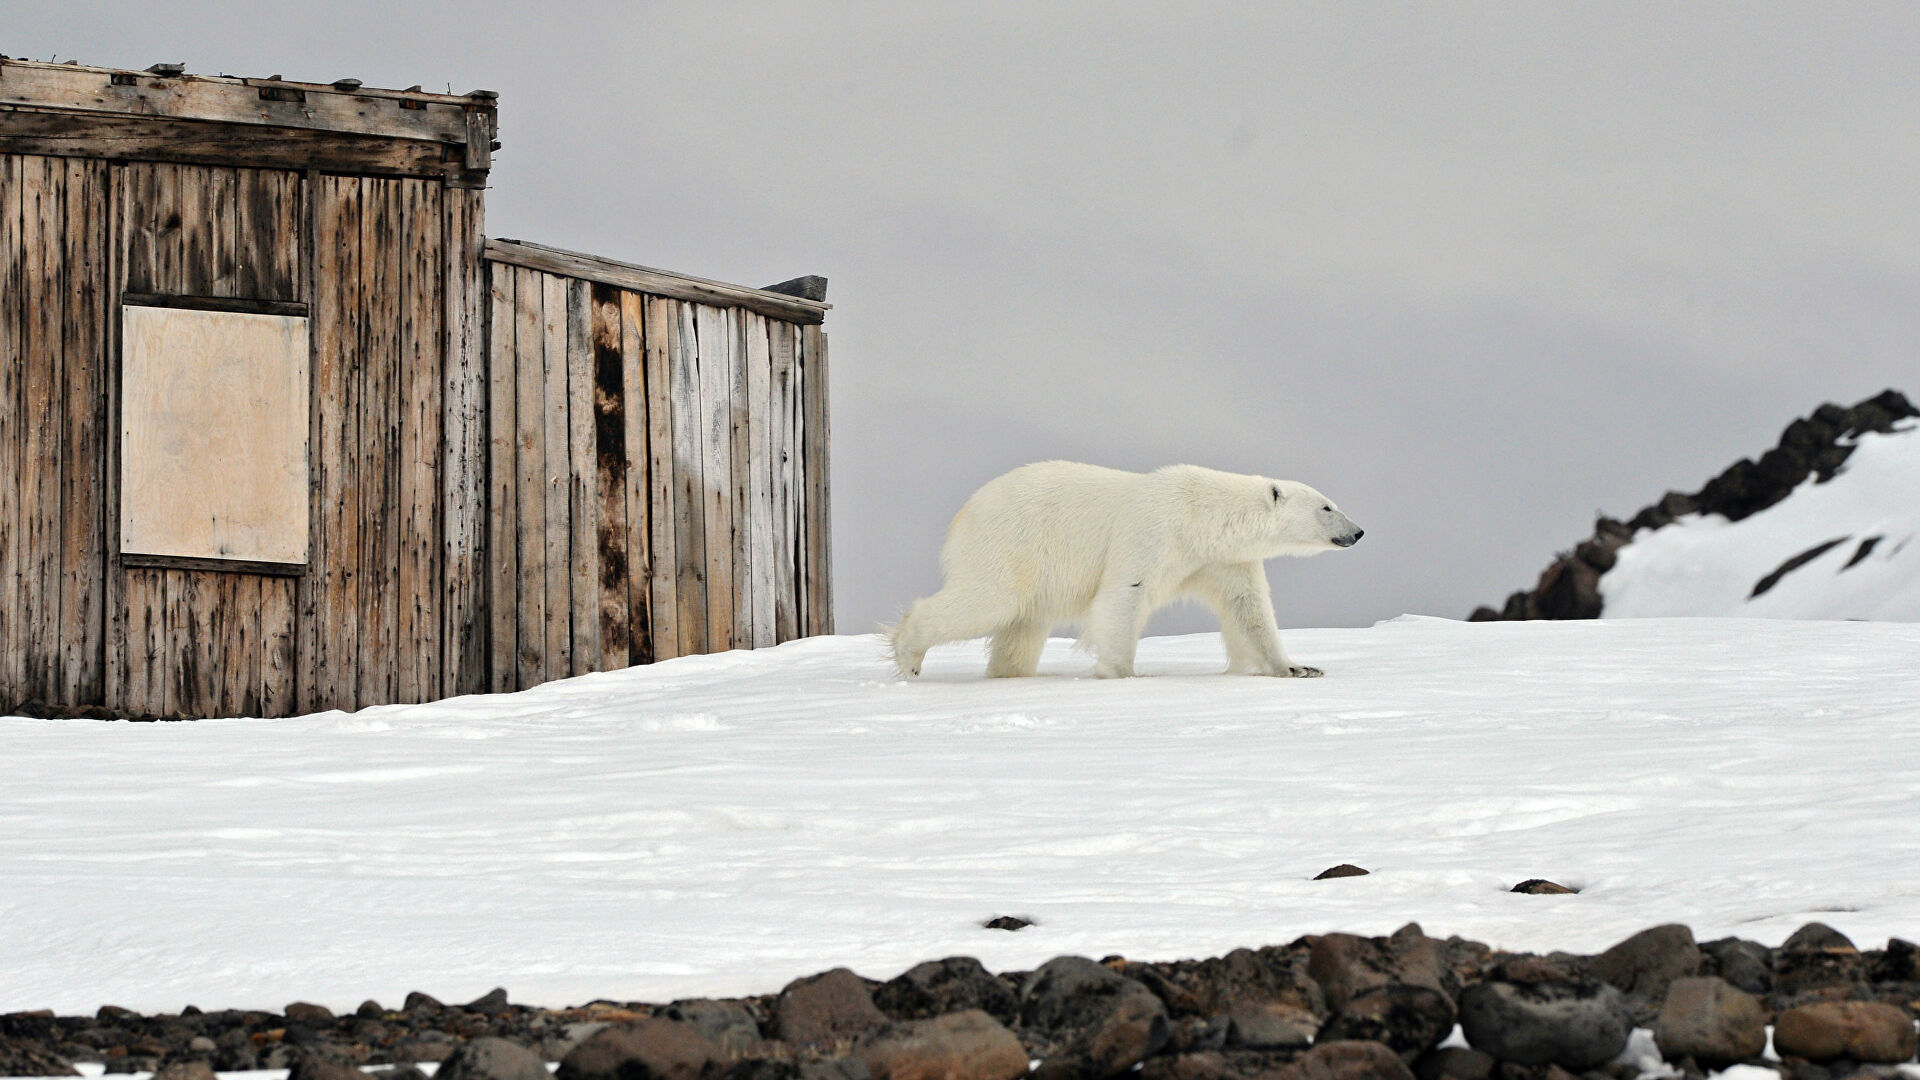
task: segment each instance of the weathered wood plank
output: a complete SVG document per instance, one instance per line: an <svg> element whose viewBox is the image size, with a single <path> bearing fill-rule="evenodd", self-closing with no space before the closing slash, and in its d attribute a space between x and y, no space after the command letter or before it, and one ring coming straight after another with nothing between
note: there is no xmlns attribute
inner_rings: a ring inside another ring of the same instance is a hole
<svg viewBox="0 0 1920 1080"><path fill-rule="evenodd" d="M749 648L754 646L753 608L754 548L752 535L751 456L749 402L749 357L745 322L753 313L736 309L726 312L730 356L729 423L729 459L733 522L732 539L732 567L734 648Z"/></svg>
<svg viewBox="0 0 1920 1080"><path fill-rule="evenodd" d="M0 104L0 152L124 162L142 161L205 166L239 166L277 170L320 169L342 174L444 179L465 183L472 177L463 162L447 160L442 144L386 137L370 137L290 128L225 126L193 121L36 111Z"/></svg>
<svg viewBox="0 0 1920 1080"><path fill-rule="evenodd" d="M126 680L119 705L133 715L169 715L173 710L167 656L171 634L168 624L167 571L131 569L123 572L127 624L126 641Z"/></svg>
<svg viewBox="0 0 1920 1080"><path fill-rule="evenodd" d="M104 388L102 507L104 581L102 590L104 631L103 704L112 709L128 711L129 625L125 574L113 563L119 548L120 465L119 422L120 317L111 307L103 318L102 381ZM127 219L132 209L128 206L127 167L115 167L107 169L108 202L107 268L102 302L105 307L120 290L126 274ZM0 195L0 232L4 232L5 198ZM6 408L8 399L0 389L0 409ZM4 279L0 277L0 294L8 295ZM0 333L4 332L5 315L0 313ZM0 251L0 274L7 262Z"/></svg>
<svg viewBox="0 0 1920 1080"><path fill-rule="evenodd" d="M593 470L598 581L598 649L590 667L599 671L627 667L630 661L628 474L631 461L628 450L626 356L620 290L601 284L588 285L590 300L592 371Z"/></svg>
<svg viewBox="0 0 1920 1080"><path fill-rule="evenodd" d="M356 578L362 630L354 661L361 703L393 701L395 674L400 662L398 632L398 572L400 533L397 492L400 467L398 374L400 305L400 246L391 240L399 233L399 201L405 185L420 182L363 178L360 279L363 326L363 378L359 412L359 449L361 542Z"/></svg>
<svg viewBox="0 0 1920 1080"><path fill-rule="evenodd" d="M576 280L566 282L567 324L567 366L565 386L569 469L566 475L567 487L570 602L570 629L567 675L579 675L599 668L599 611L598 514L595 450L594 369L590 283Z"/></svg>
<svg viewBox="0 0 1920 1080"><path fill-rule="evenodd" d="M769 425L772 439L768 457L773 471L774 525L774 622L776 642L785 642L798 636L796 583L801 579L796 572L797 539L796 518L800 504L795 479L797 437L795 420L794 367L794 326L775 320L769 324L770 388Z"/></svg>
<svg viewBox="0 0 1920 1080"><path fill-rule="evenodd" d="M820 323L832 305L759 289L719 282L517 240L489 239L485 248L488 259L584 280L600 282L643 293L726 308L742 308L774 318L800 323Z"/></svg>
<svg viewBox="0 0 1920 1080"><path fill-rule="evenodd" d="M206 294L216 296L240 296L240 248L243 241L239 235L239 189L238 170L227 168L200 169L194 187L203 189L204 210L207 216L204 228L207 241Z"/></svg>
<svg viewBox="0 0 1920 1080"><path fill-rule="evenodd" d="M548 476L546 457L545 276L527 269L511 269L515 277L517 483L515 535L519 576L516 631L517 649L513 689L523 689L545 681L547 649L547 510Z"/></svg>
<svg viewBox="0 0 1920 1080"><path fill-rule="evenodd" d="M397 401L400 414L398 514L398 647L394 695L401 702L429 701L442 696L440 570L443 553L440 534L442 437L442 264L441 251L443 215L439 187L415 181L400 181L397 237L401 247Z"/></svg>
<svg viewBox="0 0 1920 1080"><path fill-rule="evenodd" d="M23 296L26 257L23 204L25 159L16 155L0 155L0 478L21 476L24 431L23 394L26 343L21 320L24 312L17 298ZM20 703L26 638L18 586L22 556L20 484L0 481L0 699L0 707Z"/></svg>
<svg viewBox="0 0 1920 1080"><path fill-rule="evenodd" d="M732 458L734 324L726 309L696 304L697 343L701 378L700 397L705 427L702 432L707 600L708 652L721 652L736 647L734 599L735 533Z"/></svg>
<svg viewBox="0 0 1920 1080"><path fill-rule="evenodd" d="M260 594L258 614L260 627L258 649L260 657L259 715L266 717L286 716L296 712L296 624L295 613L297 582L290 578L261 577L256 579Z"/></svg>
<svg viewBox="0 0 1920 1080"><path fill-rule="evenodd" d="M703 377L697 337L697 317L694 303L664 299L660 304L666 309L663 323L672 335L669 341L674 497L676 623L678 627L678 655L685 656L708 652L706 515L705 442L706 414L702 404Z"/></svg>
<svg viewBox="0 0 1920 1080"><path fill-rule="evenodd" d="M299 173L250 169L235 169L235 256L233 296L294 303L301 297L300 268L305 228Z"/></svg>
<svg viewBox="0 0 1920 1080"><path fill-rule="evenodd" d="M19 472L22 531L20 628L24 635L24 667L18 691L23 697L45 701L54 697L59 650L60 460L63 451L62 396L64 294L65 162L50 158L27 158L23 169L23 227L27 257L21 298L23 305L23 446Z"/></svg>
<svg viewBox="0 0 1920 1080"><path fill-rule="evenodd" d="M653 602L652 492L656 484L649 430L650 390L648 382L649 353L646 326L646 298L639 293L615 289L621 315L621 360L623 399L623 431L626 522L628 664L647 664L655 660Z"/></svg>
<svg viewBox="0 0 1920 1080"><path fill-rule="evenodd" d="M483 99L364 89L343 92L329 85L186 75L163 78L138 72L128 85L115 84L112 76L130 74L110 69L9 60L0 79L0 103L76 112L158 117L229 124L344 132L464 146L468 138L468 110L493 111ZM263 97L260 88L269 86L282 93Z"/></svg>
<svg viewBox="0 0 1920 1080"><path fill-rule="evenodd" d="M104 579L106 574L103 505L108 412L103 360L105 305L102 283L106 273L107 167L97 162L67 162L66 220L63 412L67 426L62 474L62 552L59 639L61 653L58 701L67 705L100 704L104 699Z"/></svg>
<svg viewBox="0 0 1920 1080"><path fill-rule="evenodd" d="M165 645L170 686L168 695L170 711L189 716L210 715L217 712L213 679L219 661L218 642L209 623L208 613L216 609L206 587L208 580L220 577L206 572L163 570L166 577L166 596L170 606L167 619L168 635Z"/></svg>
<svg viewBox="0 0 1920 1080"><path fill-rule="evenodd" d="M573 567L571 547L571 475L568 379L568 280L554 275L542 275L543 385L537 400L543 404L546 427L546 527L546 642L543 657L543 681L567 677L570 672Z"/></svg>
<svg viewBox="0 0 1920 1080"><path fill-rule="evenodd" d="M831 574L831 521L829 491L829 432L827 337L816 325L802 329L802 362L804 369L806 468L807 632L813 635L833 633Z"/></svg>
<svg viewBox="0 0 1920 1080"><path fill-rule="evenodd" d="M751 588L749 610L751 641L756 649L776 644L775 595L775 566L779 559L774 540L775 505L773 471L774 441L772 437L772 368L768 321L764 316L749 312L740 315L745 343L747 393L745 397L747 416L748 508Z"/></svg>
<svg viewBox="0 0 1920 1080"><path fill-rule="evenodd" d="M518 502L515 376L516 347L515 286L519 273L505 265L492 268L489 274L488 359L488 432L486 554L489 572L488 608L489 626L489 690L498 693L516 689L516 620L520 601L519 586Z"/></svg>
<svg viewBox="0 0 1920 1080"><path fill-rule="evenodd" d="M355 579L362 546L360 521L361 489L360 405L363 394L361 247L363 204L362 180L316 174L308 182L315 209L315 252L312 285L316 433L313 443L318 500L314 571L303 582L315 595L315 603L303 606L303 618L310 618L301 635L303 710L358 707L360 699L356 670L362 619Z"/></svg>
<svg viewBox="0 0 1920 1080"><path fill-rule="evenodd" d="M445 309L442 407L444 440L442 525L444 545L442 572L444 579L443 694L479 693L488 689L488 627L486 621L487 554L486 507L489 487L486 468L489 434L484 421L489 376L486 350L487 286L482 257L483 197L479 191L449 188L443 194L446 223L443 232Z"/></svg>
<svg viewBox="0 0 1920 1080"><path fill-rule="evenodd" d="M221 573L210 575L216 597L212 615L219 644L219 662L212 674L217 695L210 712L224 716L258 716L260 709L260 653L259 631L260 578L254 575Z"/></svg>

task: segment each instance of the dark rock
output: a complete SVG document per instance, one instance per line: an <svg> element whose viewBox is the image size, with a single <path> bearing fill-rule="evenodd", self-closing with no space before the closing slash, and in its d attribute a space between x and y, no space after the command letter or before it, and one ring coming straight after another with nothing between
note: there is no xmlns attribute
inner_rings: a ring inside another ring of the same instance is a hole
<svg viewBox="0 0 1920 1080"><path fill-rule="evenodd" d="M1906 982L1920 980L1920 946L1899 938L1889 938L1885 949L1870 965L1870 978L1876 982Z"/></svg>
<svg viewBox="0 0 1920 1080"><path fill-rule="evenodd" d="M1143 1065L1139 1080L1239 1080L1241 1073L1233 1067L1226 1055L1217 1049L1158 1056L1148 1059Z"/></svg>
<svg viewBox="0 0 1920 1080"><path fill-rule="evenodd" d="M1717 977L1687 977L1672 981L1654 1026L1655 1039L1664 1057L1671 1062L1690 1057L1704 1067L1716 1069L1761 1055L1767 1042L1767 1013L1759 1000Z"/></svg>
<svg viewBox="0 0 1920 1080"><path fill-rule="evenodd" d="M702 1080L724 1068L723 1056L717 1048L686 1024L660 1018L649 1018L605 1028L583 1041L560 1062L556 1080Z"/></svg>
<svg viewBox="0 0 1920 1080"><path fill-rule="evenodd" d="M1803 995L1817 995L1825 991L1845 993L1867 981L1869 964L1847 937L1824 923L1812 922L1795 931L1773 955L1774 989L1778 997L1791 1001Z"/></svg>
<svg viewBox="0 0 1920 1080"><path fill-rule="evenodd" d="M1779 1014L1775 1020L1774 1047L1783 1058L1790 1056L1825 1063L1842 1057L1864 1062L1895 1063L1911 1060L1916 1053L1916 1035L1912 1017L1900 1007L1876 1002L1847 1001L1818 1003L1793 1008Z"/></svg>
<svg viewBox="0 0 1920 1080"><path fill-rule="evenodd" d="M1780 947L1780 951L1818 951L1851 953L1858 951L1852 940L1828 925L1818 922L1811 922L1804 925L1787 938Z"/></svg>
<svg viewBox="0 0 1920 1080"><path fill-rule="evenodd" d="M857 1039L884 1028L888 1019L875 1006L865 982L848 969L838 968L816 975L796 980L783 989L774 1008L774 1030L779 1038L795 1046Z"/></svg>
<svg viewBox="0 0 1920 1080"><path fill-rule="evenodd" d="M928 1019L908 1021L895 1025L867 1041L855 1054L865 1065L873 1080L1015 1080L1026 1075L1030 1063L1024 1047L1009 1029L984 1011L971 1009Z"/></svg>
<svg viewBox="0 0 1920 1080"><path fill-rule="evenodd" d="M1312 1012L1293 1005L1276 1002L1242 1001L1232 1005L1225 1015L1224 1045L1238 1049L1296 1049L1310 1045L1321 1030L1321 1022Z"/></svg>
<svg viewBox="0 0 1920 1080"><path fill-rule="evenodd" d="M508 993L505 988L497 987L481 997L469 1003L464 1007L468 1011L488 1016L497 1016L510 1011Z"/></svg>
<svg viewBox="0 0 1920 1080"><path fill-rule="evenodd" d="M1614 1059L1625 1047L1633 1026L1632 1014L1624 996L1616 987L1599 981L1519 983L1492 981L1469 986L1459 997L1459 1021L1470 1044L1504 1062L1535 1066L1551 1063L1576 1071L1592 1068Z"/></svg>
<svg viewBox="0 0 1920 1080"><path fill-rule="evenodd" d="M431 996L421 992L415 991L408 993L401 1008L401 1012L410 1013L418 1011L438 1012L444 1010L444 1005L439 1001Z"/></svg>
<svg viewBox="0 0 1920 1080"><path fill-rule="evenodd" d="M325 1006L303 1002L294 1002L284 1008L283 1012L288 1021L313 1025L330 1024L335 1018L334 1014Z"/></svg>
<svg viewBox="0 0 1920 1080"><path fill-rule="evenodd" d="M1031 974L1022 990L1020 1020L1030 1033L1038 1032L1042 1038L1041 1063L1034 1073L1035 1080L1101 1080L1128 1069L1159 1050L1169 1039L1169 1024L1165 1005L1144 985L1083 957L1065 956L1050 961Z"/></svg>
<svg viewBox="0 0 1920 1080"><path fill-rule="evenodd" d="M378 1019L385 1015L385 1011L378 1002L372 999L368 999L360 1004L355 1011L355 1015L363 1018Z"/></svg>
<svg viewBox="0 0 1920 1080"><path fill-rule="evenodd" d="M1342 863L1326 869L1314 876L1314 880L1320 880L1370 875L1370 871L1350 863Z"/></svg>
<svg viewBox="0 0 1920 1080"><path fill-rule="evenodd" d="M330 1056L313 1053L304 1053L296 1056L289 1054L291 1069L288 1080L364 1080L364 1075L354 1066ZM274 1050L285 1052L283 1047L275 1046ZM268 1068L281 1067L269 1065Z"/></svg>
<svg viewBox="0 0 1920 1080"><path fill-rule="evenodd" d="M397 1041L389 1050L390 1056L396 1060L420 1063L444 1061L453 1052L454 1044L444 1038L422 1037ZM427 1035L439 1034L435 1032Z"/></svg>
<svg viewBox="0 0 1920 1080"><path fill-rule="evenodd" d="M1728 937L1701 944L1700 948L1703 955L1702 974L1716 974L1730 984L1749 994L1765 994L1771 989L1773 978L1772 970L1773 950L1757 942Z"/></svg>
<svg viewBox="0 0 1920 1080"><path fill-rule="evenodd" d="M80 1075L69 1060L34 1041L0 1036L0 1076L25 1077L47 1077Z"/></svg>
<svg viewBox="0 0 1920 1080"><path fill-rule="evenodd" d="M1237 949L1223 957L1194 961L1126 964L1120 973L1140 981L1161 998L1171 1016L1221 1017L1237 1005L1275 1005L1306 1013L1316 1026L1329 1013L1321 987L1307 974L1306 951L1270 947L1259 951Z"/></svg>
<svg viewBox="0 0 1920 1080"><path fill-rule="evenodd" d="M435 1075L440 1080L550 1080L544 1061L532 1051L516 1043L501 1038L488 1036L471 1039L457 1047L441 1064Z"/></svg>
<svg viewBox="0 0 1920 1080"><path fill-rule="evenodd" d="M1373 987L1354 995L1336 1012L1316 1037L1321 1041L1372 1040L1387 1045L1409 1063L1434 1048L1450 1034L1455 1024L1456 1012L1453 1001L1433 987L1398 983Z"/></svg>
<svg viewBox="0 0 1920 1080"><path fill-rule="evenodd" d="M1273 1080L1412 1080L1413 1074L1403 1060L1389 1048L1377 1042L1363 1041L1331 1041L1320 1043L1290 1064L1271 1074Z"/></svg>
<svg viewBox="0 0 1920 1080"><path fill-rule="evenodd" d="M137 1020L141 1019L140 1014L129 1009L109 1004L101 1006L96 1013L97 1020L116 1021Z"/></svg>
<svg viewBox="0 0 1920 1080"><path fill-rule="evenodd" d="M1548 880L1535 878L1526 880L1515 885L1510 891L1516 893L1535 895L1545 895L1576 894L1579 890L1570 888Z"/></svg>
<svg viewBox="0 0 1920 1080"><path fill-rule="evenodd" d="M1409 924L1388 937L1366 938L1345 934L1326 934L1313 944L1307 963L1307 973L1322 987L1329 1008L1338 1012L1352 996L1375 986L1398 983L1431 987L1451 999L1459 993L1459 983L1447 956L1444 943L1426 937L1417 924Z"/></svg>
<svg viewBox="0 0 1920 1080"><path fill-rule="evenodd" d="M1640 931L1593 958L1590 968L1593 975L1623 991L1631 1004L1636 1022L1651 1023L1672 980L1697 974L1701 963L1701 954L1688 927L1678 924L1668 924Z"/></svg>
<svg viewBox="0 0 1920 1080"><path fill-rule="evenodd" d="M726 1054L738 1056L750 1051L763 1041L758 1020L744 1003L733 1000L693 999L673 1003L660 1012L665 1018L683 1022Z"/></svg>
<svg viewBox="0 0 1920 1080"><path fill-rule="evenodd" d="M406 1065L391 1065L381 1069L376 1069L366 1075L372 1077L376 1080L429 1080L426 1073L412 1064Z"/></svg>
<svg viewBox="0 0 1920 1080"><path fill-rule="evenodd" d="M1495 1067L1495 1058L1483 1051L1469 1048L1447 1047L1434 1050L1423 1056L1414 1066L1414 1071L1419 1080L1487 1080Z"/></svg>
<svg viewBox="0 0 1920 1080"><path fill-rule="evenodd" d="M952 957L917 965L872 991L872 1001L879 1010L894 1020L918 1020L970 1009L982 1010L1003 1023L1012 1023L1019 1013L1019 1003L1016 994L972 957Z"/></svg>
<svg viewBox="0 0 1920 1080"><path fill-rule="evenodd" d="M1017 931L1028 926L1034 925L1032 921L1018 916L1003 916L995 917L986 921L982 924L983 928L1011 931Z"/></svg>

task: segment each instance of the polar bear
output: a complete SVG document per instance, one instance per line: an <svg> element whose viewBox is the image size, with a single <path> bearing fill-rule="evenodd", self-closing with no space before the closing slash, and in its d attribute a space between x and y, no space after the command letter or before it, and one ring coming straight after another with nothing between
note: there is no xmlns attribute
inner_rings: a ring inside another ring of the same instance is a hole
<svg viewBox="0 0 1920 1080"><path fill-rule="evenodd" d="M1218 613L1232 673L1313 678L1323 672L1291 662L1282 648L1262 560L1283 555L1303 556L1355 544L1364 532L1321 493L1302 483L1177 464L1144 474L1063 461L1026 464L990 481L971 496L952 521L940 556L945 582L939 593L915 602L888 635L895 664L903 675L917 676L929 647L991 634L988 677L1032 676L1050 630L1061 624L1077 625L1102 677L1131 677L1138 639L1151 612L1179 598L1198 599Z"/></svg>

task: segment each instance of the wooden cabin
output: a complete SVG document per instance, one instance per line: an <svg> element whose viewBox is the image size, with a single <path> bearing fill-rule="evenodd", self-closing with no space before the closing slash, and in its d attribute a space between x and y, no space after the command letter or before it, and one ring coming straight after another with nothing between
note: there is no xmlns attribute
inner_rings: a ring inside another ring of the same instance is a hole
<svg viewBox="0 0 1920 1080"><path fill-rule="evenodd" d="M757 290L484 235L484 193L496 143L495 96L189 75L169 64L138 72L0 59L0 709L124 716L279 716L527 687L554 678L831 631L824 281L810 278Z"/></svg>

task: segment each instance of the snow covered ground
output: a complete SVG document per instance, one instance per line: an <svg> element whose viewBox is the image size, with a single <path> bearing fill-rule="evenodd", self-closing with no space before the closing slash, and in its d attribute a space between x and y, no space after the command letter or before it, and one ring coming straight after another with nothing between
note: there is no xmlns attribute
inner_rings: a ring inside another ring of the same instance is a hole
<svg viewBox="0 0 1920 1080"><path fill-rule="evenodd" d="M834 637L595 675L509 695L284 720L151 724L0 719L0 1008L89 1012L107 1002L142 1010L398 1000L411 988L462 1001L499 984L533 1005L771 991L796 976L840 964L883 979L924 958L971 953L996 969L1028 967L1057 954L1193 957L1330 930L1384 933L1409 920L1510 948L1596 950L1655 922L1685 921L1703 938L1735 933L1775 944L1804 921L1822 919L1870 947L1920 924L1920 625L1711 619L1475 624L1407 617L1366 629L1290 631L1292 655L1328 670L1319 681L1225 677L1216 635L1145 641L1139 680L1092 681L1089 660L1054 642L1038 679L984 682L978 645L938 649L920 682L892 678L872 637ZM1507 887L1536 875L1585 889L1576 896L1515 896ZM1345 860L1373 869L1368 877L1312 882L1315 872ZM1040 924L1015 934L978 926L994 914L1028 915Z"/></svg>
<svg viewBox="0 0 1920 1080"><path fill-rule="evenodd" d="M1824 485L1811 477L1782 501L1736 523L1717 515L1689 515L1659 529L1642 531L1618 553L1618 562L1600 581L1605 618L1720 615L1814 619L1866 619L1920 621L1920 483L1920 426L1890 433L1862 435L1839 473ZM1794 558L1823 548L1812 558L1785 573L1756 597L1755 587Z"/></svg>

